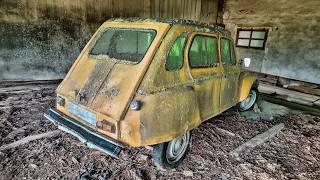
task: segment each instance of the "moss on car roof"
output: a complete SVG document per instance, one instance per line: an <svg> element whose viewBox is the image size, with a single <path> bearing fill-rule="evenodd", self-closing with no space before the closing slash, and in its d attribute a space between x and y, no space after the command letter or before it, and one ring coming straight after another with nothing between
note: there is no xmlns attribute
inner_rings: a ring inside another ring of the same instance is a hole
<svg viewBox="0 0 320 180"><path fill-rule="evenodd" d="M139 18L135 17L133 18L113 18L108 20L109 23L110 21L117 22L154 22L167 23L171 25L180 25L193 26L197 28L199 28L200 31L210 32L211 31L215 32L219 32L225 36L231 37L230 36L231 34L229 30L226 29L224 24L211 24L197 21L184 19L175 19L155 18Z"/></svg>

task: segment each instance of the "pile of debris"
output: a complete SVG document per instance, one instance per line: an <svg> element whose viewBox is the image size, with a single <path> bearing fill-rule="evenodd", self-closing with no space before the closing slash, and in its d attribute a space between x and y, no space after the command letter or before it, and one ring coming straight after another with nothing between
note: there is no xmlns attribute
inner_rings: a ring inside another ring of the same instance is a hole
<svg viewBox="0 0 320 180"><path fill-rule="evenodd" d="M54 91L57 84L31 84L18 85L12 86L8 85L0 88L0 179L137 179L266 179L320 179L320 118L315 116L307 115L300 113L292 113L289 109L262 101L258 102L254 111L250 112L253 120L249 120L250 114L243 114L236 111L229 111L204 123L198 128L192 131L193 141L190 153L180 167L172 171L160 171L152 165L151 151L143 148L126 148L120 159L115 159L100 152L88 148L74 137L56 130L57 129L43 118L43 114L49 107L54 105L55 96ZM271 112L278 112L272 115Z"/></svg>

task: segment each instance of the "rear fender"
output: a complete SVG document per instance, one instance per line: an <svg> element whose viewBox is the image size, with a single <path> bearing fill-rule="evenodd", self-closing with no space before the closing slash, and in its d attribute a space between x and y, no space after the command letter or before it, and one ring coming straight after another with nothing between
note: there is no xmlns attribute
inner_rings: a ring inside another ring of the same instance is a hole
<svg viewBox="0 0 320 180"><path fill-rule="evenodd" d="M239 81L239 93L238 98L239 96L239 102L241 102L247 98L249 94L251 89L253 88L257 88L257 75L251 72L243 72L240 74Z"/></svg>
<svg viewBox="0 0 320 180"><path fill-rule="evenodd" d="M196 96L193 90L181 87L178 87L153 94L138 96L134 99L139 100L143 103L141 111L135 111L129 110L125 119L121 123L121 139L131 146L142 146L158 144L169 141L198 126L201 122Z"/></svg>

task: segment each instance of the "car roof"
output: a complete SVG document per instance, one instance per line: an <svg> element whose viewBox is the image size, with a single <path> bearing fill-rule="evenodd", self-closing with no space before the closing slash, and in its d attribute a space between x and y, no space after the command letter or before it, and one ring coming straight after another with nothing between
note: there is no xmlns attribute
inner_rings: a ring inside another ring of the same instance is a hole
<svg viewBox="0 0 320 180"><path fill-rule="evenodd" d="M179 25L192 26L199 29L199 31L208 32L220 32L223 36L230 37L231 35L230 31L226 29L224 24L210 24L202 22L192 20L182 19L175 19L155 18L139 18L136 17L132 18L113 18L108 20L107 22L151 22L166 23L172 25Z"/></svg>

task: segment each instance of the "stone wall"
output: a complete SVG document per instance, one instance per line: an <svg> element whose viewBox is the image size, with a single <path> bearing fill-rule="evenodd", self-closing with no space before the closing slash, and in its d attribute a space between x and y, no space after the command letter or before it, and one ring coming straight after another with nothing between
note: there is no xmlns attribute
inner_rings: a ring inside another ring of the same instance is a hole
<svg viewBox="0 0 320 180"><path fill-rule="evenodd" d="M63 78L83 47L94 31L97 26L96 24L91 26L80 22L64 21L44 21L40 23L32 23L28 24L22 23L1 23L0 30L0 79L5 80L37 80L58 79Z"/></svg>
<svg viewBox="0 0 320 180"><path fill-rule="evenodd" d="M241 48L237 48L240 58L250 57L253 63L250 69L256 71L268 74L320 84L320 37L319 33L320 25L320 0L314 0L303 1L297 0L270 0L266 1L258 0L225 0L224 22L233 32L234 38L238 27L261 27L270 29L265 50L260 50Z"/></svg>
<svg viewBox="0 0 320 180"><path fill-rule="evenodd" d="M43 0L0 0L0 80L39 80L58 79L63 78L74 61L90 37L102 22L90 22L85 15L78 13L82 12L80 6L76 6L76 1L73 1L75 6L65 4L68 1L53 0L55 1Z"/></svg>

